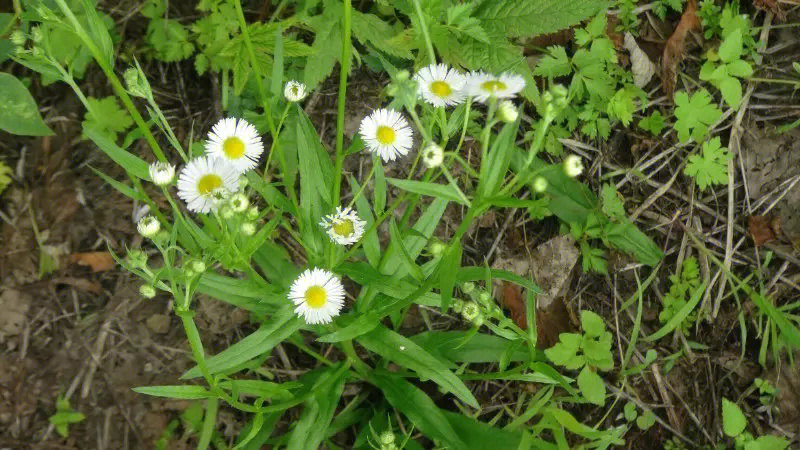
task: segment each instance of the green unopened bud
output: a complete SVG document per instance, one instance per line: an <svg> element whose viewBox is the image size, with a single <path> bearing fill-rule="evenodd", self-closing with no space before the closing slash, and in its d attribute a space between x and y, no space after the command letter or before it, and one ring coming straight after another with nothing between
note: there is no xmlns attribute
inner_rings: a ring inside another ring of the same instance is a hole
<svg viewBox="0 0 800 450"><path fill-rule="evenodd" d="M169 242L170 237L169 233L165 230L162 230L156 234L152 239L153 242L160 245L164 245Z"/></svg>
<svg viewBox="0 0 800 450"><path fill-rule="evenodd" d="M41 58L45 57L45 55L44 51L41 47L37 46L35 46L31 48L31 55L37 58Z"/></svg>
<svg viewBox="0 0 800 450"><path fill-rule="evenodd" d="M535 192L540 193L544 192L547 188L548 187L548 183L546 179L543 177L539 176L534 179L533 184L533 188Z"/></svg>
<svg viewBox="0 0 800 450"><path fill-rule="evenodd" d="M396 80L400 81L404 81L409 79L410 75L410 73L406 70L402 70L396 73Z"/></svg>
<svg viewBox="0 0 800 450"><path fill-rule="evenodd" d="M486 305L490 304L492 299L492 295L489 292L485 291L480 292L480 293L478 297L481 302Z"/></svg>
<svg viewBox="0 0 800 450"><path fill-rule="evenodd" d="M27 37L23 31L21 30L15 30L11 35L10 39L13 44L17 46L24 46L27 40Z"/></svg>
<svg viewBox="0 0 800 450"><path fill-rule="evenodd" d="M143 73L137 68L133 67L129 67L124 73L123 76L128 90L131 95L144 98L147 98L150 91L149 85Z"/></svg>
<svg viewBox="0 0 800 450"><path fill-rule="evenodd" d="M127 256L128 264L134 269L140 269L146 267L148 258L146 254L142 251L138 249L130 249Z"/></svg>
<svg viewBox="0 0 800 450"><path fill-rule="evenodd" d="M247 211L245 215L246 219L250 221L254 221L258 219L260 215L260 213L257 207L255 206L251 206Z"/></svg>
<svg viewBox="0 0 800 450"><path fill-rule="evenodd" d="M254 223L250 222L246 222L241 225L241 231L243 235L248 236L252 236L256 231L256 226Z"/></svg>
<svg viewBox="0 0 800 450"><path fill-rule="evenodd" d="M249 180L246 175L242 175L239 179L239 188L240 190L244 190L249 184Z"/></svg>
<svg viewBox="0 0 800 450"><path fill-rule="evenodd" d="M474 283L470 282L466 282L462 284L461 289L465 294L470 294L473 290L474 292L475 287Z"/></svg>
<svg viewBox="0 0 800 450"><path fill-rule="evenodd" d="M234 213L233 209L229 206L225 205L220 208L220 212L219 213L222 218L226 220L230 219L233 217Z"/></svg>
<svg viewBox="0 0 800 450"><path fill-rule="evenodd" d="M464 303L464 301L458 298L452 298L451 300L450 307L453 312L457 314L461 313L463 309Z"/></svg>
<svg viewBox="0 0 800 450"><path fill-rule="evenodd" d="M510 123L516 121L519 115L518 111L515 105L509 100L505 100L499 103L498 110L498 116L503 122Z"/></svg>
<svg viewBox="0 0 800 450"><path fill-rule="evenodd" d="M34 43L41 43L44 37L40 27L36 26L31 29L31 38Z"/></svg>
<svg viewBox="0 0 800 450"><path fill-rule="evenodd" d="M466 320L471 322L481 314L479 306L475 302L469 301L465 302L461 311L462 317Z"/></svg>
<svg viewBox="0 0 800 450"><path fill-rule="evenodd" d="M393 444L395 440L395 436L393 432L389 430L386 430L379 435L378 440L379 444L382 446Z"/></svg>
<svg viewBox="0 0 800 450"><path fill-rule="evenodd" d="M194 260L190 263L189 267L195 272L200 273L205 272L206 268L206 264L202 261L198 260Z"/></svg>
<svg viewBox="0 0 800 450"><path fill-rule="evenodd" d="M197 275L197 272L196 272L189 267L184 267L183 270L184 276L188 279L190 279Z"/></svg>
<svg viewBox="0 0 800 450"><path fill-rule="evenodd" d="M430 243L428 247L428 250L433 257L440 257L446 248L446 244L434 238Z"/></svg>
<svg viewBox="0 0 800 450"><path fill-rule="evenodd" d="M141 296L148 299L152 299L156 295L156 291L154 287L150 285L146 284L142 284L139 289L139 292Z"/></svg>
<svg viewBox="0 0 800 450"><path fill-rule="evenodd" d="M233 212L238 213L244 212L249 206L249 201L245 195L241 193L238 193L230 197L229 204Z"/></svg>

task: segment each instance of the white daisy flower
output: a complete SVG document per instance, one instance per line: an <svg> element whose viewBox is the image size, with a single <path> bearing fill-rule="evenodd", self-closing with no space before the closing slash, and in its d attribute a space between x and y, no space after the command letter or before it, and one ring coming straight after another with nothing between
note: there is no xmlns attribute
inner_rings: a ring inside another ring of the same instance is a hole
<svg viewBox="0 0 800 450"><path fill-rule="evenodd" d="M407 121L399 112L389 109L379 109L363 119L360 125L359 133L369 149L374 153L380 155L384 162L393 161L399 157L407 154L413 143L413 132Z"/></svg>
<svg viewBox="0 0 800 450"><path fill-rule="evenodd" d="M320 226L325 229L331 240L341 245L350 245L356 243L360 239L364 232L366 222L360 219L356 212L349 207L337 207L336 213L327 216L320 222Z"/></svg>
<svg viewBox="0 0 800 450"><path fill-rule="evenodd" d="M444 157L444 152L442 148L438 145L432 143L427 146L423 151L422 156L423 163L429 168L433 168L437 167L442 164Z"/></svg>
<svg viewBox="0 0 800 450"><path fill-rule="evenodd" d="M177 182L178 196L186 203L189 210L194 212L205 213L216 210L221 200L229 194L238 191L239 173L233 165L222 159L208 156L196 158L190 161L182 168Z"/></svg>
<svg viewBox="0 0 800 450"><path fill-rule="evenodd" d="M165 186L170 184L174 178L175 172L175 166L164 162L157 161L149 165L149 174L152 182L159 186Z"/></svg>
<svg viewBox="0 0 800 450"><path fill-rule="evenodd" d="M288 297L296 306L295 312L302 317L309 324L322 324L331 322L334 317L338 316L344 303L345 291L341 281L334 274L323 269L315 268L304 271L292 284Z"/></svg>
<svg viewBox="0 0 800 450"><path fill-rule="evenodd" d="M445 64L432 65L432 64L421 69L414 77L418 84L418 93L425 101L436 107L452 106L461 103L466 96L464 89L466 82L466 78L455 69Z"/></svg>
<svg viewBox="0 0 800 450"><path fill-rule="evenodd" d="M307 96L305 84L292 80L286 83L284 91L284 95L289 102L298 102L304 99Z"/></svg>
<svg viewBox="0 0 800 450"><path fill-rule="evenodd" d="M507 72L505 72L498 76L481 71L471 73L467 79L467 92L479 102L484 103L491 97L500 99L513 98L525 87L525 81L521 76Z"/></svg>
<svg viewBox="0 0 800 450"><path fill-rule="evenodd" d="M140 220L137 224L137 229L140 235L146 238L153 238L160 230L160 225L159 221L155 217L151 215L147 215Z"/></svg>
<svg viewBox="0 0 800 450"><path fill-rule="evenodd" d="M255 167L260 156L264 150L262 141L255 127L243 119L227 118L221 120L214 125L209 133L205 148L207 155L225 160L232 164L240 174Z"/></svg>
<svg viewBox="0 0 800 450"><path fill-rule="evenodd" d="M582 173L584 169L581 159L579 156L573 154L566 157L563 162L564 172L570 177L576 177Z"/></svg>

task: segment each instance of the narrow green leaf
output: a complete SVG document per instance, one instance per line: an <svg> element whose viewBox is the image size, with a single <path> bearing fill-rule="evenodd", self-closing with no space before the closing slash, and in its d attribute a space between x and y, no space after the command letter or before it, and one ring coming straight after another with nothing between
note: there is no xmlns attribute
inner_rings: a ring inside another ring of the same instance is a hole
<svg viewBox="0 0 800 450"><path fill-rule="evenodd" d="M275 41L273 53L273 60L270 90L274 97L280 97L282 94L282 85L284 68L283 42L282 27L275 30Z"/></svg>
<svg viewBox="0 0 800 450"><path fill-rule="evenodd" d="M197 450L203 450L207 449L215 432L218 407L218 398L213 398L206 401L205 415L197 445Z"/></svg>
<svg viewBox="0 0 800 450"><path fill-rule="evenodd" d="M345 378L348 366L341 364L325 369L332 374L321 383L313 385L313 394L305 403L305 407L299 419L295 420L295 426L290 435L287 450L318 449L326 435L343 390Z"/></svg>
<svg viewBox="0 0 800 450"><path fill-rule="evenodd" d="M395 332L390 330L382 325L378 325L375 329L368 333L359 337L358 342L369 350L395 362L400 365L415 371L422 377L431 379L447 391L451 392L464 402L476 408L480 407L473 395L460 379L456 376L439 360L428 353L412 341Z"/></svg>
<svg viewBox="0 0 800 450"><path fill-rule="evenodd" d="M422 391L401 377L390 373L383 369L376 369L371 376L372 382L382 390L387 401L406 416L416 427L426 435L440 441L450 449L465 449L472 448L464 442L452 426L442 410L438 408L430 398Z"/></svg>
<svg viewBox="0 0 800 450"><path fill-rule="evenodd" d="M502 181L508 169L511 159L514 146L514 137L516 136L519 122L506 123L503 128L490 147L487 160L481 163L478 185L476 189L476 198L485 198L493 196L499 188Z"/></svg>
<svg viewBox="0 0 800 450"><path fill-rule="evenodd" d="M440 273L440 285L441 307L443 311L447 311L452 297L452 293L456 282L457 275L461 265L462 249L460 242L454 241L449 244L442 258L442 270Z"/></svg>
<svg viewBox="0 0 800 450"><path fill-rule="evenodd" d="M110 177L104 173L98 170L93 167L89 166L91 170L108 184L116 190L126 196L132 199L140 201L144 201L142 196L134 189Z"/></svg>
<svg viewBox="0 0 800 450"><path fill-rule="evenodd" d="M206 360L206 364L210 373L214 374L224 372L272 350L274 346L281 342L301 327L303 323L294 313L293 307L288 306L271 317L269 321L256 331L220 353ZM203 374L197 366L182 374L181 379L188 379L198 377Z"/></svg>
<svg viewBox="0 0 800 450"><path fill-rule="evenodd" d="M149 168L147 162L135 155L121 148L108 138L106 134L92 126L88 126L83 129L84 134L93 142L111 159L129 173L143 180L149 180Z"/></svg>
<svg viewBox="0 0 800 450"><path fill-rule="evenodd" d="M416 265L409 252L406 248L402 237L393 217L390 223L390 233L391 241L390 245L394 246L400 253L402 257L401 260L410 274L418 281L420 281L425 278L424 274L418 265Z"/></svg>
<svg viewBox="0 0 800 450"><path fill-rule="evenodd" d="M201 386L189 385L169 385L165 386L157 386L135 387L132 390L138 393L152 396L179 399L187 399L189 400L196 399L212 398L216 396Z"/></svg>
<svg viewBox="0 0 800 450"><path fill-rule="evenodd" d="M453 363L484 363L499 362L501 355L508 353L508 361L525 361L530 359L530 352L516 342L493 335L460 331L428 331L411 336L411 340L441 361L449 361Z"/></svg>
<svg viewBox="0 0 800 450"><path fill-rule="evenodd" d="M452 185L448 185L420 181L391 178L385 179L393 185L408 192L438 198L443 200L452 201L466 206L466 204Z"/></svg>

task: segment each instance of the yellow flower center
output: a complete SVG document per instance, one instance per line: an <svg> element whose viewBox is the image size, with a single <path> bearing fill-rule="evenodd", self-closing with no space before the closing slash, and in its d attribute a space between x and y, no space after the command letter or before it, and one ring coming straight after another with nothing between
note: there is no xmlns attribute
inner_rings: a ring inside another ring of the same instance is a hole
<svg viewBox="0 0 800 450"><path fill-rule="evenodd" d="M430 89L433 94L437 96L442 98L450 96L452 92L452 90L449 84L443 81L437 81L430 83Z"/></svg>
<svg viewBox="0 0 800 450"><path fill-rule="evenodd" d="M226 139L223 144L223 151L226 156L230 159L239 159L244 155L245 151L245 146L241 139L234 136Z"/></svg>
<svg viewBox="0 0 800 450"><path fill-rule="evenodd" d="M376 137L378 142L383 145L389 145L395 142L396 134L394 129L388 126L379 126L376 133Z"/></svg>
<svg viewBox="0 0 800 450"><path fill-rule="evenodd" d="M506 89L506 85L502 82L497 80L491 80L485 82L481 84L481 89L488 92L493 93L497 92L497 91Z"/></svg>
<svg viewBox="0 0 800 450"><path fill-rule="evenodd" d="M221 177L216 174L206 174L199 178L197 182L197 191L202 195L209 195L218 188L222 187L223 183Z"/></svg>
<svg viewBox="0 0 800 450"><path fill-rule="evenodd" d="M324 288L320 286L312 286L306 290L305 295L305 300L307 305L312 308L317 309L321 308L326 304L327 298L327 294Z"/></svg>
<svg viewBox="0 0 800 450"><path fill-rule="evenodd" d="M352 220L343 220L333 224L332 227L333 231L338 235L345 237L350 236L354 231L354 226Z"/></svg>

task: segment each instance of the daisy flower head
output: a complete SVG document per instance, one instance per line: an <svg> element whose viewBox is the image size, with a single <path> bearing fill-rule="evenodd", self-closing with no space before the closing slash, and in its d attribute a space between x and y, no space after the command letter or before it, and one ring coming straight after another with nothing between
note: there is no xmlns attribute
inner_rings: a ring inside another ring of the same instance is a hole
<svg viewBox="0 0 800 450"><path fill-rule="evenodd" d="M168 163L157 161L149 165L149 174L152 182L159 186L165 186L170 184L174 178L175 172L175 166Z"/></svg>
<svg viewBox="0 0 800 450"><path fill-rule="evenodd" d="M384 162L392 161L408 153L413 143L413 132L406 119L397 111L390 109L378 109L361 121L359 132L370 151L380 156Z"/></svg>
<svg viewBox="0 0 800 450"><path fill-rule="evenodd" d="M160 230L160 225L159 221L153 215L148 215L139 220L137 224L137 229L140 235L146 238L153 238Z"/></svg>
<svg viewBox="0 0 800 450"><path fill-rule="evenodd" d="M286 83L284 91L284 95L286 99L290 102L298 102L304 99L307 96L305 84L299 82L294 80L291 80Z"/></svg>
<svg viewBox="0 0 800 450"><path fill-rule="evenodd" d="M341 281L334 274L323 269L315 268L304 271L294 282L290 288L288 298L296 305L295 312L302 317L309 324L322 324L331 322L334 317L338 316L344 303L345 291Z"/></svg>
<svg viewBox="0 0 800 450"><path fill-rule="evenodd" d="M205 213L216 210L222 200L229 194L238 191L239 173L234 166L225 160L209 156L194 158L184 166L180 172L177 184L178 196L186 203L189 210L194 212Z"/></svg>
<svg viewBox="0 0 800 450"><path fill-rule="evenodd" d="M511 73L505 72L498 76L480 71L469 74L467 82L467 90L469 94L474 97L477 102L486 103L491 96L500 99L514 98L525 86L525 81L521 76Z"/></svg>
<svg viewBox="0 0 800 450"><path fill-rule="evenodd" d="M442 148L437 144L431 143L423 150L422 157L423 163L429 168L433 168L437 167L441 165L444 159L444 152Z"/></svg>
<svg viewBox="0 0 800 450"><path fill-rule="evenodd" d="M209 133L206 145L206 155L222 159L230 163L240 174L255 167L260 156L264 150L262 141L255 127L243 119L227 118L221 120L214 125Z"/></svg>
<svg viewBox="0 0 800 450"><path fill-rule="evenodd" d="M445 64L433 64L423 68L413 77L418 84L418 93L425 101L436 107L454 106L464 101L465 95L464 89L466 82L466 78L455 69Z"/></svg>
<svg viewBox="0 0 800 450"><path fill-rule="evenodd" d="M350 245L356 243L360 239L364 232L366 222L360 219L356 212L349 207L337 207L336 213L327 216L320 222L320 226L324 228L332 241L341 245Z"/></svg>

